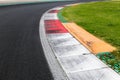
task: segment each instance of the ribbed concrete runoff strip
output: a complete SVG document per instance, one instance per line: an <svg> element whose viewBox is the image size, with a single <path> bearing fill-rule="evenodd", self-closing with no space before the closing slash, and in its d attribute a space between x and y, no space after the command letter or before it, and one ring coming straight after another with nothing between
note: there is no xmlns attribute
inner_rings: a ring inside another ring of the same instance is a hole
<svg viewBox="0 0 120 80"><path fill-rule="evenodd" d="M64 7L57 7L52 9L51 9L44 14L41 19L40 24L40 37L41 41L45 54L46 57L50 68L54 78L54 80L120 80L120 76L114 71L106 65L101 61L94 55L84 46L75 38L68 32L59 20L57 16L58 11Z"/></svg>

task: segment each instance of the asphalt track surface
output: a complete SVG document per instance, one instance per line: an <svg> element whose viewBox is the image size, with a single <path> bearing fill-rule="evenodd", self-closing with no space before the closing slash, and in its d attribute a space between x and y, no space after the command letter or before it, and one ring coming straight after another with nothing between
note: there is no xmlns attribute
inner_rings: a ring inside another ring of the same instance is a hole
<svg viewBox="0 0 120 80"><path fill-rule="evenodd" d="M52 3L45 2L47 3L32 4L28 5L24 5L5 7L1 7L0 10L0 80L53 80L52 75L50 71L46 60L44 55L42 47L40 42L39 35L39 22L41 17L44 12L51 8L56 6L65 4L69 3L73 3L71 2L50 2ZM91 1L89 0L83 0L84 2L87 1ZM80 2L79 0L78 2Z"/></svg>

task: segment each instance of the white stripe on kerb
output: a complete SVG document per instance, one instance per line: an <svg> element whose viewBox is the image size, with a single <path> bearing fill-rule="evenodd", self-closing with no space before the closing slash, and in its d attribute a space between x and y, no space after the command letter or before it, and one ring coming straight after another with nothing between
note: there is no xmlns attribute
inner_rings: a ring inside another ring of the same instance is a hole
<svg viewBox="0 0 120 80"><path fill-rule="evenodd" d="M120 76L113 71L112 69L108 68L102 68L104 69L100 69L94 70L84 71L73 73L68 73L68 75L70 79L71 80L120 80Z"/></svg>
<svg viewBox="0 0 120 80"><path fill-rule="evenodd" d="M65 46L60 47L62 46L56 47L52 47L55 54L59 57L63 57L67 56L65 57L70 56L79 55L90 54L90 53L83 45L79 44L75 45L71 45Z"/></svg>
<svg viewBox="0 0 120 80"><path fill-rule="evenodd" d="M57 33L55 34L47 34L48 41L49 40L54 40L59 39L72 38L73 36L69 34L71 33Z"/></svg>
<svg viewBox="0 0 120 80"><path fill-rule="evenodd" d="M57 13L48 13L44 16L44 20L58 20Z"/></svg>
<svg viewBox="0 0 120 80"><path fill-rule="evenodd" d="M72 73L80 71L84 71L89 70L98 69L108 67L104 64L97 58L93 55L92 54L90 55L79 55L67 57L59 57L59 60L61 64L64 68L67 73Z"/></svg>
<svg viewBox="0 0 120 80"><path fill-rule="evenodd" d="M59 47L57 46L61 47L59 46L63 47L61 46L73 45L80 44L76 39L72 37L73 38L67 38L61 39L49 40L50 45L54 47Z"/></svg>

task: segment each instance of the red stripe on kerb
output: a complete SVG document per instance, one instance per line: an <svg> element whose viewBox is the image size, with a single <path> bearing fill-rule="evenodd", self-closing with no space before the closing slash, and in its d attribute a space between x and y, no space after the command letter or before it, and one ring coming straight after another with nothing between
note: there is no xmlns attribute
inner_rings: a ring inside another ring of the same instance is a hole
<svg viewBox="0 0 120 80"><path fill-rule="evenodd" d="M67 31L59 20L45 20L45 25L46 33L68 33L68 31Z"/></svg>
<svg viewBox="0 0 120 80"><path fill-rule="evenodd" d="M60 11L58 10L52 10L47 13L58 13Z"/></svg>

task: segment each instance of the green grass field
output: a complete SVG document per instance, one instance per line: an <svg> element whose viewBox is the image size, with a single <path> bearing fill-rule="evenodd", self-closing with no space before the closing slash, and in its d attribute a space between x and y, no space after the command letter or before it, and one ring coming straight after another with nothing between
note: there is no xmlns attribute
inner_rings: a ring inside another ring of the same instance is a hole
<svg viewBox="0 0 120 80"><path fill-rule="evenodd" d="M90 3L82 4L75 6L67 7L62 10L62 14L65 18L67 20L71 22L71 21L76 23L81 26L88 31L98 37L106 41L112 45L118 48L119 50L120 48L120 2L97 2L95 3Z"/></svg>
<svg viewBox="0 0 120 80"><path fill-rule="evenodd" d="M74 22L81 26L89 32L101 39L109 43L114 46L118 49L117 51L113 52L115 56L116 60L115 58L114 62L116 62L120 64L120 1L111 1L107 2L100 2L90 3L82 4L75 6L68 7L64 8L61 12L62 16L64 16L64 18L70 22ZM109 64L113 64L113 62L112 60L112 63ZM118 66L120 67L120 65Z"/></svg>

